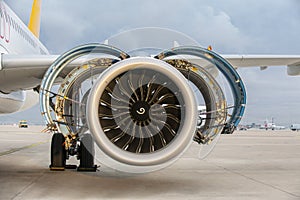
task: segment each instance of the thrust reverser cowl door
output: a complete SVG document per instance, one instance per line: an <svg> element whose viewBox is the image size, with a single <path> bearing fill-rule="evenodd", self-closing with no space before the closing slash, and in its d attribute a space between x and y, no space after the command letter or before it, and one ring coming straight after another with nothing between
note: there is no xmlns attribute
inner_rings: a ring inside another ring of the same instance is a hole
<svg viewBox="0 0 300 200"><path fill-rule="evenodd" d="M191 66L180 64L178 69L185 68L189 68L189 77L191 77L194 72L198 74L202 67L196 64L197 59L188 59L192 57L197 57L199 61L200 59L209 63L203 66L215 66L219 71L219 77L210 77L209 75L203 75L197 79L199 81L193 81L193 79L189 78L188 79L198 87L196 87L204 97L206 108L206 112L199 112L199 116L201 119L201 115L205 115L205 122L204 127L198 129L194 140L205 145L200 152L199 157L204 158L212 149L216 143L220 133L231 134L235 129L243 116L246 102L246 93L244 85L240 77L236 71L224 58L212 51L199 47L185 46L174 48L165 51L156 56L157 58L166 60L169 58L176 58L177 62L182 63L185 59ZM223 87L227 85L229 90L229 95L226 96L226 101L222 91L227 91L221 87L216 81L220 77L223 78L226 84L222 84ZM197 82L202 82L201 87L196 85ZM230 106L226 106L229 99L231 101ZM205 73L205 69L201 71ZM206 124L208 120L210 123ZM210 147L206 146L210 144Z"/></svg>

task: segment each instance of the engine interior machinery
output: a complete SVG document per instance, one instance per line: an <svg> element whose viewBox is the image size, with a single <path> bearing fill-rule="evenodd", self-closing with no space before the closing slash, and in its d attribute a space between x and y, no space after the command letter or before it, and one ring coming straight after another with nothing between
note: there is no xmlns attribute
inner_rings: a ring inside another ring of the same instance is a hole
<svg viewBox="0 0 300 200"><path fill-rule="evenodd" d="M66 160L71 156L77 156L80 162L78 170L96 170L94 163L95 150L94 140L98 147L96 152L100 162L119 171L135 173L141 173L153 171L166 167L180 157L193 141L202 146L208 146L222 133L232 133L240 121L245 109L246 99L246 93L242 80L234 68L224 59L213 51L204 48L193 46L181 46L162 51L155 56L135 56L110 45L100 44L87 44L75 48L61 55L46 72L40 88L41 111L47 123L49 131L54 132L51 148L51 170L62 170L67 167ZM230 87L234 105L228 105L221 85L210 71L194 60L206 61L210 66L214 66L225 78ZM68 66L77 59L82 60L82 64L74 69ZM204 109L199 109L199 105L203 105Z"/></svg>

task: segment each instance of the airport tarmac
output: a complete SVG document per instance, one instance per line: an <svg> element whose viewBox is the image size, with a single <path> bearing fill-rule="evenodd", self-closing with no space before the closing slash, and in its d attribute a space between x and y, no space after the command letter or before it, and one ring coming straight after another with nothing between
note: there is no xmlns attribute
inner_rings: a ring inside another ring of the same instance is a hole
<svg viewBox="0 0 300 200"><path fill-rule="evenodd" d="M128 176L121 175L103 166L96 172L78 172L74 170L58 171L49 171L49 150L51 134L39 132L44 127L31 127L25 129L9 126L0 126L0 199L152 199L218 199L222 200L243 199L278 199L282 200L289 199L300 199L300 132L252 130L237 132L231 135L222 135L215 149L209 156L202 160L198 160L199 147L196 143L176 162L171 166L160 171L142 175Z"/></svg>

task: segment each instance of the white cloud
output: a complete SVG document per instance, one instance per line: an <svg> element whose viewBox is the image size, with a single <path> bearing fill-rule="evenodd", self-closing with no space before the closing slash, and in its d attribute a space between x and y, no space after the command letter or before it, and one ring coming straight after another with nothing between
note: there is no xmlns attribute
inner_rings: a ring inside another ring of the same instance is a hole
<svg viewBox="0 0 300 200"><path fill-rule="evenodd" d="M42 30L41 39L53 52L60 53L82 43L102 41L106 38L123 30L127 30L131 28L155 26L169 28L182 32L194 38L204 46L213 45L214 50L221 53L290 54L300 54L300 40L299 36L300 30L300 3L296 0L280 0L276 1L268 0L245 1L235 0L220 1L214 0L161 1L160 0L146 1L134 0L130 1L118 0L112 1L96 0L78 1L44 0L42 14ZM286 77L285 67L281 69L271 69L264 71L253 69L240 70L241 74L245 81L248 92L248 99L247 120L264 119L268 116L274 116L285 123L292 122L296 117L300 123L300 107L298 99L300 99L300 77ZM25 0L21 1L11 0L7 2L27 23L32 0Z"/></svg>

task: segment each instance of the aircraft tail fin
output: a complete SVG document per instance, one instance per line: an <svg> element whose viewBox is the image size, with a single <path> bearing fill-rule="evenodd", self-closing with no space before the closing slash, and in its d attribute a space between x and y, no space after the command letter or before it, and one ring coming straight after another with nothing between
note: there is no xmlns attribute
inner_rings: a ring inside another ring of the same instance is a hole
<svg viewBox="0 0 300 200"><path fill-rule="evenodd" d="M41 4L41 0L34 0L33 2L32 9L30 17L30 20L28 26L29 30L38 38L39 38L40 28L40 18Z"/></svg>

